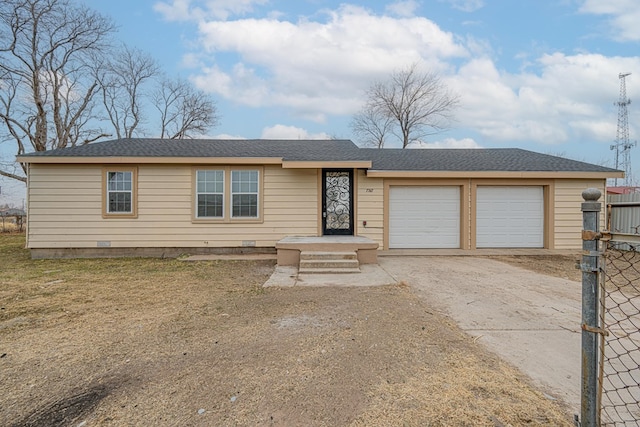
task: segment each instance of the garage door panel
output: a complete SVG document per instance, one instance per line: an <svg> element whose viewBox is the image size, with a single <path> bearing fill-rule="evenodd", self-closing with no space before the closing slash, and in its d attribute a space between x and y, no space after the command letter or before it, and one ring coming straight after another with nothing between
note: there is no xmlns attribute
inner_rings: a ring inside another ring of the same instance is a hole
<svg viewBox="0 0 640 427"><path fill-rule="evenodd" d="M414 186L410 187L391 187L389 199L389 248L458 248L460 244L460 192L459 187L449 186L450 187Z"/></svg>
<svg viewBox="0 0 640 427"><path fill-rule="evenodd" d="M512 187L485 187L479 186L477 190L476 219L476 247L481 248L516 248L523 247L540 248L544 246L544 211L543 190L542 186Z"/></svg>

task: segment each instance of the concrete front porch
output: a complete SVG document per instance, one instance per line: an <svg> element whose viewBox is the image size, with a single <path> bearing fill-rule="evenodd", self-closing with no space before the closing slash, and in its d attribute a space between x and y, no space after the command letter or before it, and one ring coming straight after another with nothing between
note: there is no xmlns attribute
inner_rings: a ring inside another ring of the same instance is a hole
<svg viewBox="0 0 640 427"><path fill-rule="evenodd" d="M327 236L317 237L289 236L282 239L276 243L277 257L277 264L280 266L293 266L298 267L300 264L300 253L304 251L307 252L356 252L359 264L377 264L377 257L378 243L368 238L359 236Z"/></svg>

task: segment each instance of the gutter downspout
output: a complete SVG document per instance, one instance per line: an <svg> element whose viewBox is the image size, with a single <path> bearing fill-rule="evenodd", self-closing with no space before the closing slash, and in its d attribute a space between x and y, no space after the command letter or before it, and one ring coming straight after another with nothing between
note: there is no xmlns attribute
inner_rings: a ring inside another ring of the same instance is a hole
<svg viewBox="0 0 640 427"><path fill-rule="evenodd" d="M26 199L24 209L26 214L25 231L25 248L28 249L30 245L29 244L29 238L30 232L29 234L30 210L30 187L31 163L27 163L27 172L26 195Z"/></svg>

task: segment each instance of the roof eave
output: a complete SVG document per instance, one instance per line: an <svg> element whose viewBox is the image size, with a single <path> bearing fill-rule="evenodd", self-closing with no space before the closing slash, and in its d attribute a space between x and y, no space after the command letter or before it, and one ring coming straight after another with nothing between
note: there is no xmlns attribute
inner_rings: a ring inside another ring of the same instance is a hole
<svg viewBox="0 0 640 427"><path fill-rule="evenodd" d="M372 166L372 162L363 160L345 161L337 161L332 160L328 161L282 161L282 168L301 169L339 168L349 169L356 168L362 168L367 169Z"/></svg>
<svg viewBox="0 0 640 427"><path fill-rule="evenodd" d="M585 171L417 171L395 170L370 170L367 171L367 177L388 178L495 178L566 178L595 179L618 178L624 177L624 172L620 171L607 172Z"/></svg>
<svg viewBox="0 0 640 427"><path fill-rule="evenodd" d="M111 157L107 156L18 156L16 160L22 163L61 164L283 164L282 158L276 157L168 157L139 157L115 156Z"/></svg>

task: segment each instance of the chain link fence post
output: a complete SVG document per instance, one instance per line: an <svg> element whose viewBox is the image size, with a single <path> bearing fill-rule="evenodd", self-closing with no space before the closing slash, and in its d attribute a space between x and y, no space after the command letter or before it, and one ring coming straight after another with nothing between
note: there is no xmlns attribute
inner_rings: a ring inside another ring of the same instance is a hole
<svg viewBox="0 0 640 427"><path fill-rule="evenodd" d="M600 427L599 377L598 360L600 336L599 319L599 271L600 263L599 240L599 220L601 209L600 197L601 193L598 189L588 188L582 192L583 202L581 206L583 217L582 247L583 251L581 268L582 272L582 331L581 402L581 427Z"/></svg>

